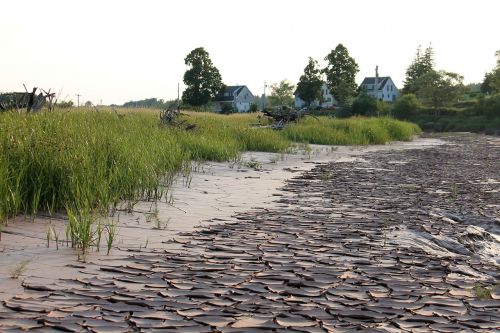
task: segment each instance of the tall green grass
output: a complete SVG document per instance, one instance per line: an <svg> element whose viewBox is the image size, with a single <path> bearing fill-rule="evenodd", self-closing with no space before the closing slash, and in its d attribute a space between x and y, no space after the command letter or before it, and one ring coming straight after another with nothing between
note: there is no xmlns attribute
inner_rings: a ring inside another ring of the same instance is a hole
<svg viewBox="0 0 500 333"><path fill-rule="evenodd" d="M383 144L392 141L408 141L421 132L420 128L413 124L384 117L382 118L362 118L336 119L321 117L319 118L307 118L286 128L282 133L286 138L292 141L320 144L333 145L358 145Z"/></svg>
<svg viewBox="0 0 500 333"><path fill-rule="evenodd" d="M0 219L3 223L20 214L35 217L39 211L52 212L60 211L70 215L71 223L85 221L85 228L70 230L73 244L92 244L91 236L96 233L88 219L97 214L107 214L109 210L125 202L132 203L142 200L156 200L163 197L175 174L183 170L189 173L191 161L225 161L235 158L244 151L285 152L293 141L323 144L364 144L383 143L394 140L408 140L420 131L415 125L387 118L359 118L343 120L333 120L325 117L304 119L282 131L250 126L264 121L255 114L237 114L228 116L208 113L189 113L182 118L188 123L196 124L196 128L191 131L159 124L159 111L116 112L80 110L43 112L34 114L0 113ZM72 235L83 234L75 240Z"/></svg>

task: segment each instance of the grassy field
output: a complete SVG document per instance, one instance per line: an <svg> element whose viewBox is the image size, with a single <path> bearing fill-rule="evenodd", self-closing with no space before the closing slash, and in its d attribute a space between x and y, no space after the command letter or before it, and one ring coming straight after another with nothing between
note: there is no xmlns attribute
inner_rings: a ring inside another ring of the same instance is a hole
<svg viewBox="0 0 500 333"><path fill-rule="evenodd" d="M184 117L187 123L196 124L196 128L191 131L159 125L159 111L141 110L133 112L122 110L117 113L106 111L98 112L80 109L67 111L42 112L31 115L11 113L0 114L0 219L3 223L20 214L33 217L40 211L50 214L57 212L67 213L74 226L80 226L94 214L105 215L114 207L125 202L132 205L139 200L156 200L164 196L174 176L180 172L190 173L191 161L225 161L237 158L244 151L285 152L295 142L327 144L378 144L396 140L408 140L420 131L417 126L387 118L358 118L339 120L324 118L313 118L305 119L280 132L250 125L263 125L267 122L256 114L238 114L227 116L205 113L189 113Z"/></svg>

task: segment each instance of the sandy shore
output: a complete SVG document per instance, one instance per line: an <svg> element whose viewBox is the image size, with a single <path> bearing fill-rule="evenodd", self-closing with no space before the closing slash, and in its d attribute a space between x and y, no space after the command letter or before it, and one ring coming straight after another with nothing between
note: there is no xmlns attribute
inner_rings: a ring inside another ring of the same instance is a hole
<svg viewBox="0 0 500 333"><path fill-rule="evenodd" d="M391 331L412 330L447 331L459 329L491 330L498 326L498 294L493 287L493 300L476 300L473 290L476 285L493 286L498 282L499 244L499 140L482 136L458 135L443 139L418 139L413 142L367 147L313 147L312 151L289 155L246 153L240 165L213 163L198 167L190 179L181 179L175 184L172 197L157 205L139 202L131 213L120 212L119 240L110 256L92 251L85 263L79 263L70 247L47 245L45 237L48 220L40 218L33 222L19 220L6 227L0 243L0 297L6 300L0 314L0 325L18 327L57 326L75 329L82 328L82 317L93 331L150 331L173 328L187 332L246 332L278 330L312 332L373 328ZM26 265L18 279L11 279L12 269L24 261ZM54 225L61 230L65 220L56 218ZM247 160L260 167L257 171L247 167ZM18 318L37 320L22 322Z"/></svg>

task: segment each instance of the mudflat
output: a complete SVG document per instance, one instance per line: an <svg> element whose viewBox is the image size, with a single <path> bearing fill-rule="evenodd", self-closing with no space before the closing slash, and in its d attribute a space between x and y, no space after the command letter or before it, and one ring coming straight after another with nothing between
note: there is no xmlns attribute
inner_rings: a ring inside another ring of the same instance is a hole
<svg viewBox="0 0 500 333"><path fill-rule="evenodd" d="M164 241L163 246L152 246L140 250L124 247L119 256L99 259L98 265L69 264L78 274L61 277L49 284L32 279L24 279L23 292L13 297L6 297L0 310L1 332L15 332L19 329L106 332L286 332L410 331L449 332L462 331L495 332L500 326L500 139L481 135L455 134L439 137L445 144L416 149L373 149L358 157L318 163L311 170L294 173L275 196L273 204L239 213L228 221L214 220L198 229L178 232Z"/></svg>

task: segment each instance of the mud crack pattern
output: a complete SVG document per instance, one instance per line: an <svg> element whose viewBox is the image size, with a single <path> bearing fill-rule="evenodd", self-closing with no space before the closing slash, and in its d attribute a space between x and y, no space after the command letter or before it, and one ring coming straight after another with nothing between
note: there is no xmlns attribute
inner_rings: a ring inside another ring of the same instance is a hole
<svg viewBox="0 0 500 333"><path fill-rule="evenodd" d="M37 331L102 332L348 332L360 330L368 332L496 332L500 325L500 301L497 286L499 279L498 253L489 255L488 248L498 246L497 232L500 203L498 178L500 167L500 142L483 136L462 135L447 138L449 145L423 150L379 152L364 156L366 163L339 163L323 164L287 182L275 209L261 209L236 216L237 222L212 226L193 233L180 235L175 241L183 247L179 250L133 253L119 264L101 266L99 275L89 276L83 267L81 277L59 281L52 287L24 281L27 293L5 301L0 311L1 332ZM478 299L473 290L478 284L491 287L491 298Z"/></svg>

